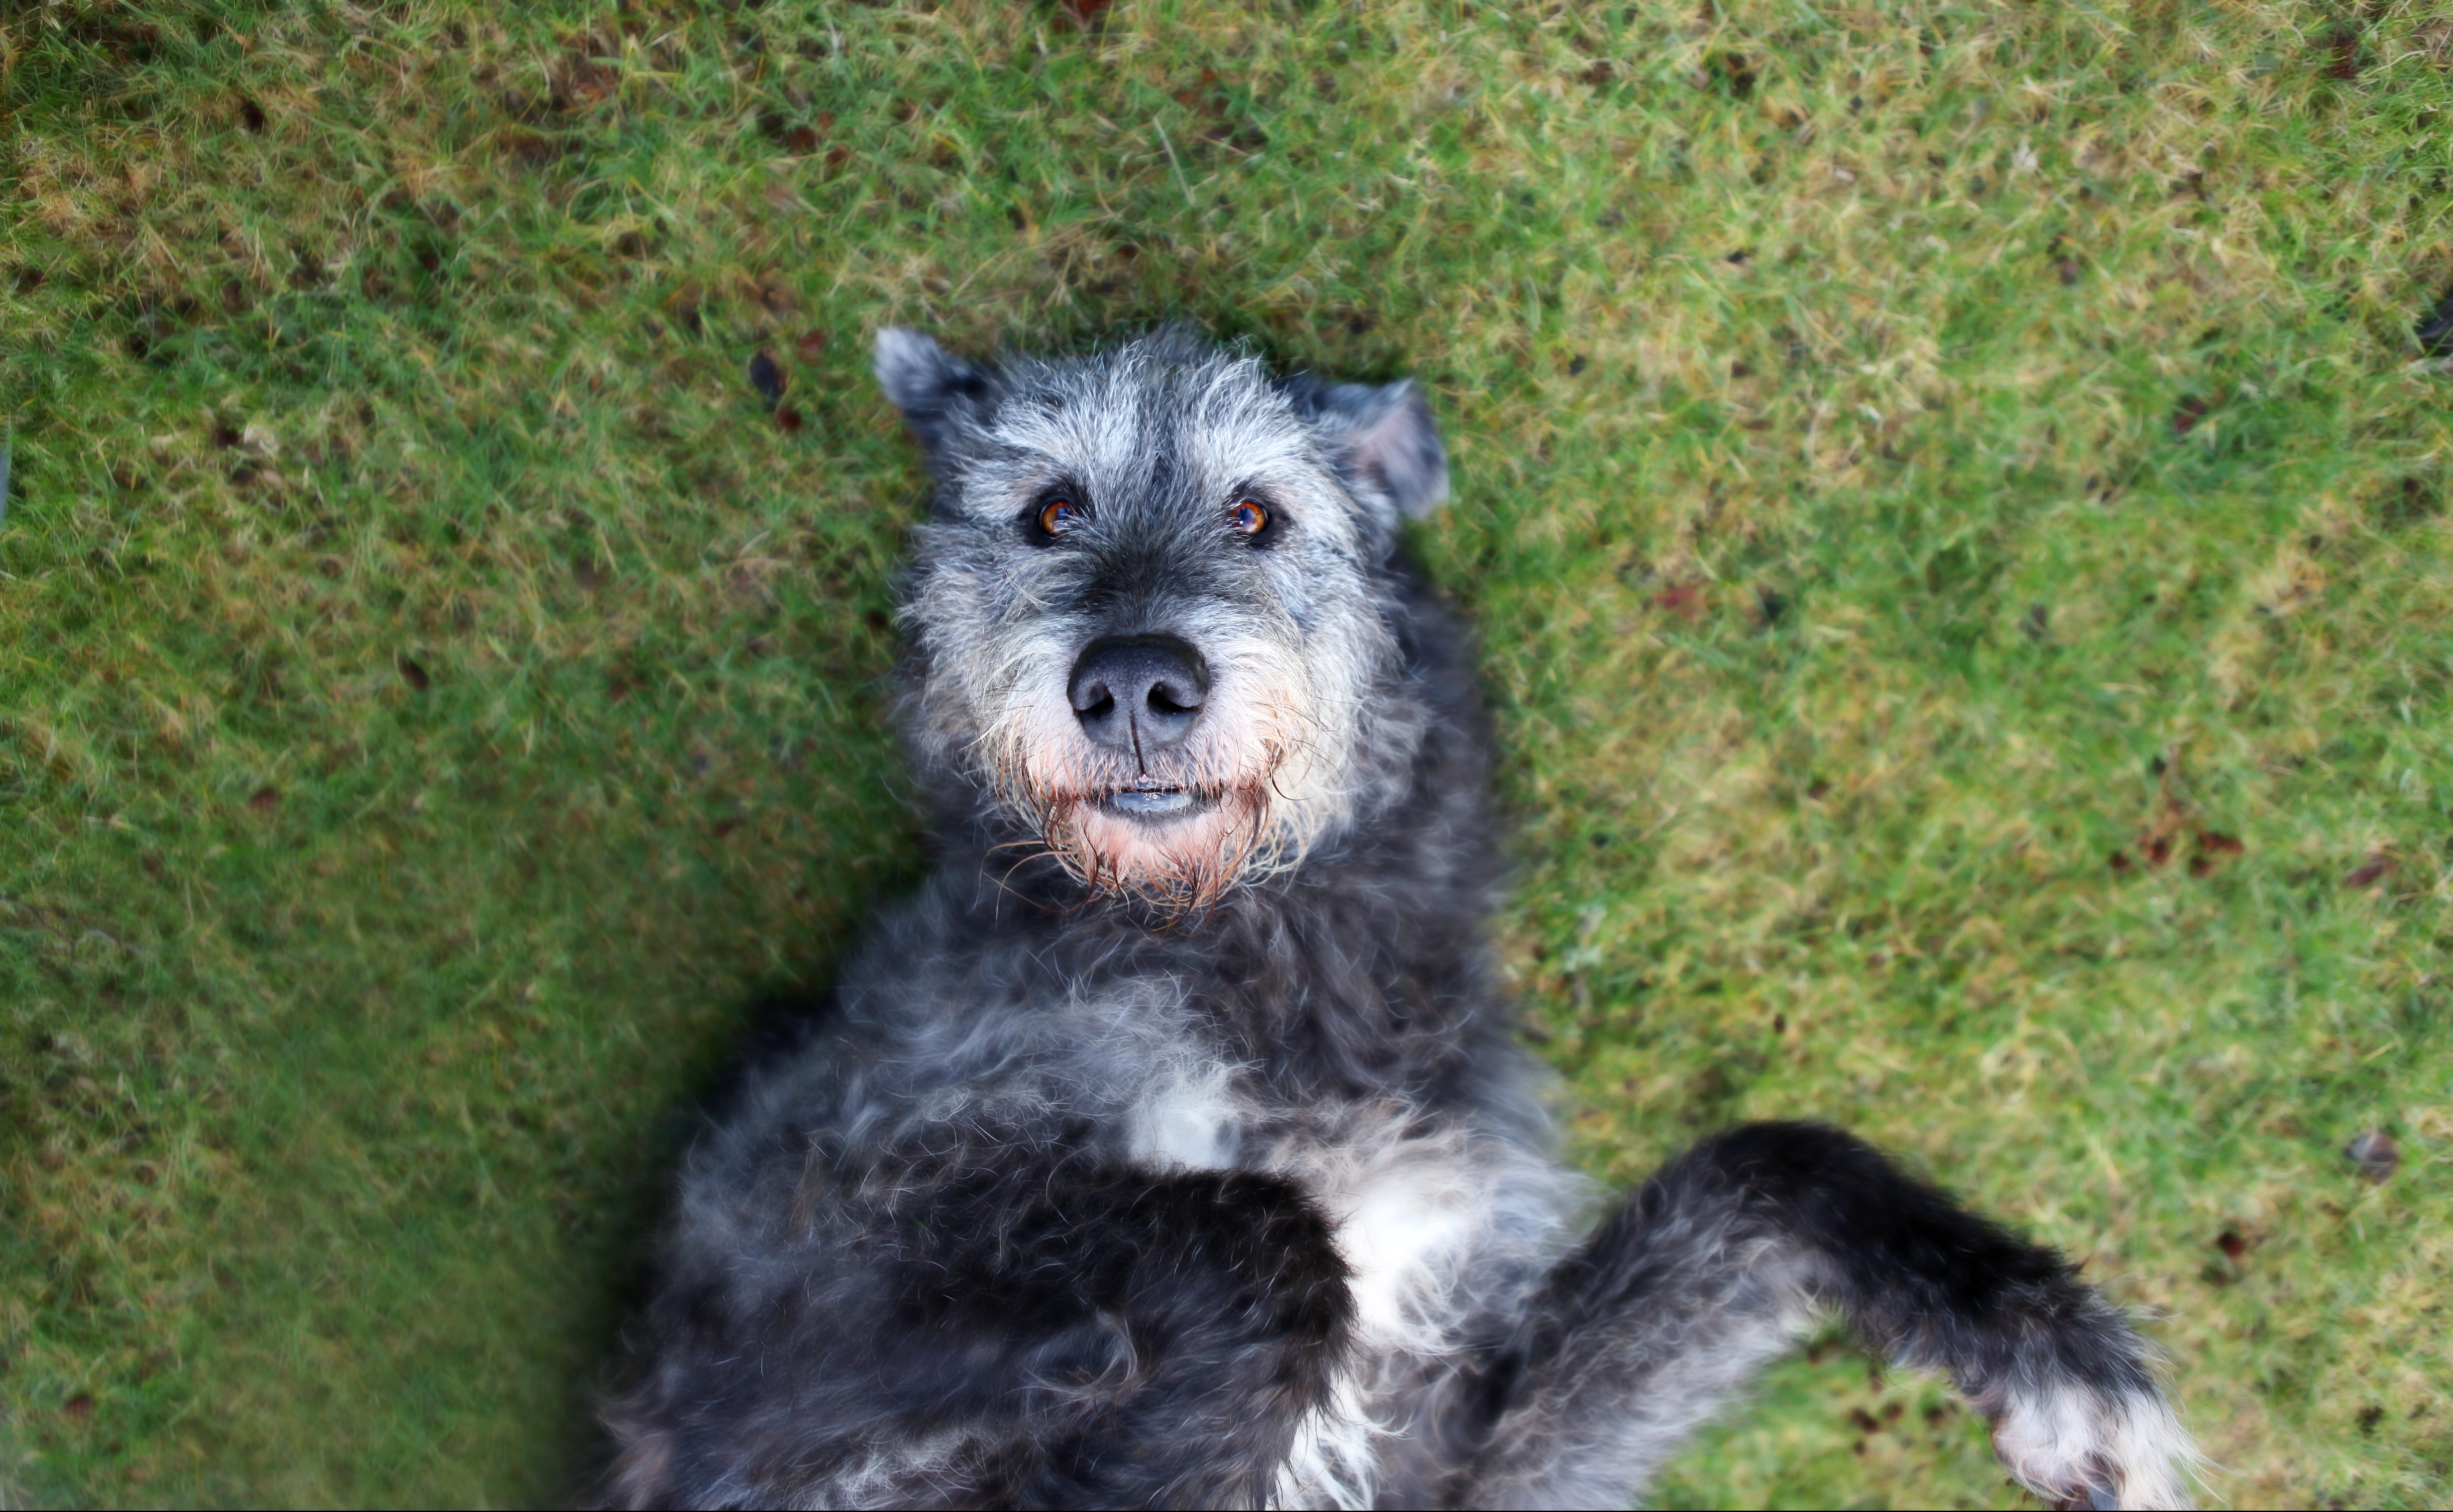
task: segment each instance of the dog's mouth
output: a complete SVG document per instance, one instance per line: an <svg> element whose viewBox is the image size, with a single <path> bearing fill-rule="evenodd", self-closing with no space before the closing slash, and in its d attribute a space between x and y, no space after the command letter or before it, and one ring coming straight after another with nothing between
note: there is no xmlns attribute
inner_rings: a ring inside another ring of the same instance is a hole
<svg viewBox="0 0 2453 1512"><path fill-rule="evenodd" d="M1107 813L1139 822L1151 823L1182 819L1200 814L1215 806L1215 798L1180 786L1171 786L1154 781L1146 781L1110 793L1097 801L1100 807Z"/></svg>
<svg viewBox="0 0 2453 1512"><path fill-rule="evenodd" d="M1042 841L1068 868L1099 893L1138 895L1175 907L1193 907L1213 902L1241 876L1265 835L1269 814L1264 786L1207 782L1189 774L1156 774L1114 775L1106 782L1055 798L1040 809Z"/></svg>

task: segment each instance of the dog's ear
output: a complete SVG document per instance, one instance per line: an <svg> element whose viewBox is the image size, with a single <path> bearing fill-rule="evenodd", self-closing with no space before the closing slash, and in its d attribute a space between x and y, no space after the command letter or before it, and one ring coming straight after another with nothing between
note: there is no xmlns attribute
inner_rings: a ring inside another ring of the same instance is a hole
<svg viewBox="0 0 2453 1512"><path fill-rule="evenodd" d="M1341 471L1385 495L1404 516L1420 518L1445 499L1448 489L1446 458L1440 431L1419 385L1410 379L1383 386L1323 383L1306 375L1287 380L1279 387L1293 405L1319 427Z"/></svg>
<svg viewBox="0 0 2453 1512"><path fill-rule="evenodd" d="M927 336L905 328L883 328L877 334L874 369L881 385L926 449L936 451L953 428L967 421L981 420L993 406L997 385L990 374L953 358Z"/></svg>

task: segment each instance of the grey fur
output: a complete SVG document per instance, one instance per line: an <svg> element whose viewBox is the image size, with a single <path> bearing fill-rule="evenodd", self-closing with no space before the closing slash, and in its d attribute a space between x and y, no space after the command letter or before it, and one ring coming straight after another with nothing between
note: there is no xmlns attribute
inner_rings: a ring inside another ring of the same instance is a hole
<svg viewBox="0 0 2453 1512"><path fill-rule="evenodd" d="M1486 735L1463 632L1401 559L1395 527L1446 491L1446 455L1419 388L1271 381L1254 361L1173 329L1080 359L963 364L913 332L881 334L877 373L927 451L936 489L907 594L903 715L938 858L919 899L887 914L793 1046L765 1059L687 1162L635 1384L611 1409L610 1499L629 1505L1586 1504L1632 1497L1670 1447L1826 1307L1903 1364L1944 1369L1990 1416L2011 1469L2050 1499L2176 1504L2187 1451L2127 1326L2057 1259L1958 1209L1842 1133L1805 1125L1758 1124L1705 1142L1579 1240L1590 1194L1556 1162L1538 1066L1512 1044L1483 931L1498 874ZM1143 742L1130 706L1078 707L1144 666L1180 667L1147 693L1181 743ZM1116 679L1074 675L1117 644Z"/></svg>

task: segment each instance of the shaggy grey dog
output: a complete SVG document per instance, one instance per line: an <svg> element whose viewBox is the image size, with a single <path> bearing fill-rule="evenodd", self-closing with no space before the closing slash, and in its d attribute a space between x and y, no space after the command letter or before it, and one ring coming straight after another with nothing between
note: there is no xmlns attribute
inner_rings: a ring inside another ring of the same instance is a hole
<svg viewBox="0 0 2453 1512"><path fill-rule="evenodd" d="M1621 1505L1685 1435L1827 1308L1890 1361L1944 1371L1988 1420L2010 1472L2050 1502L2178 1506L2191 1453L2128 1325L2058 1258L1959 1209L1845 1133L1804 1124L1745 1125L1695 1147L1585 1232L1589 1194L1557 1164L1535 1064L1512 1044L1484 931L1499 867L1487 789L1491 753L1461 628L1398 556L1398 526L1446 494L1445 450L1418 389L1270 380L1255 362L1171 331L1077 360L966 365L916 333L884 332L876 370L927 450L936 491L907 591L904 720L935 829L936 869L917 901L885 918L799 1044L766 1061L689 1159L642 1338L642 1381L613 1408L612 1500L637 1505Z"/></svg>

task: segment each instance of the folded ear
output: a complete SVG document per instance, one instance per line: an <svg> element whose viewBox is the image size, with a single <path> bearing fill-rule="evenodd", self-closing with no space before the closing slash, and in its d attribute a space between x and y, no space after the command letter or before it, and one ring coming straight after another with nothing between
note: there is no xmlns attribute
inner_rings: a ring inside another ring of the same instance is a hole
<svg viewBox="0 0 2453 1512"><path fill-rule="evenodd" d="M993 402L996 386L991 375L949 356L928 336L904 328L883 328L877 334L874 368L879 382L924 447L934 452L957 425L983 417Z"/></svg>
<svg viewBox="0 0 2453 1512"><path fill-rule="evenodd" d="M1406 517L1425 516L1447 495L1448 482L1445 448L1436 423L1419 385L1409 379L1383 386L1324 383L1304 375L1280 386L1293 405L1319 427L1340 469L1350 480L1380 491Z"/></svg>

